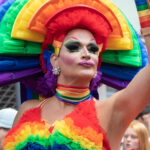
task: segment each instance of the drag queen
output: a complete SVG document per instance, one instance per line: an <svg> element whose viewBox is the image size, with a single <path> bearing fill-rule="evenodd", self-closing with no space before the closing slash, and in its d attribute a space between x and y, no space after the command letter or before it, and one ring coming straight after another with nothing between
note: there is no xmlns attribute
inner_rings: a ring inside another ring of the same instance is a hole
<svg viewBox="0 0 150 150"><path fill-rule="evenodd" d="M74 5L71 7L67 7L54 14L47 22L45 26L48 30L44 41L42 45L42 50L46 48L54 51L50 59L53 70L49 68L45 74L45 80L41 80L42 84L35 85L45 93L41 96L49 97L43 101L35 100L27 101L23 103L14 122L14 126L5 139L3 145L4 150L28 150L47 150L55 149L72 150L88 149L91 150L115 150L119 149L121 139L125 131L130 123L137 115L150 101L150 66L149 64L137 74L130 84L124 89L118 92L105 101L103 102L96 100L89 91L94 89L98 80L100 77L99 67L101 63L100 55L105 50L108 37L111 33L113 31L110 23L97 9L84 5ZM48 82L49 87L49 96L46 92L45 82ZM144 38L149 41L149 35ZM146 48L150 48L148 44Z"/></svg>

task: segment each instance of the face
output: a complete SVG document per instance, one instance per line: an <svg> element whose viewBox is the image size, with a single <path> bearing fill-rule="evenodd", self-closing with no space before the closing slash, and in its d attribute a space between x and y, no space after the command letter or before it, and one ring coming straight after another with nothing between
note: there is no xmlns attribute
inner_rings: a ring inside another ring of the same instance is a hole
<svg viewBox="0 0 150 150"><path fill-rule="evenodd" d="M63 76L64 77L70 77L74 78L79 77L84 77L84 79L89 79L91 80L95 74L97 70L98 60L98 55L99 49L97 45L94 37L91 32L81 29L75 29L68 33L64 40L63 44L62 45L58 59L58 65L60 68L61 69L60 78Z"/></svg>
<svg viewBox="0 0 150 150"><path fill-rule="evenodd" d="M125 150L139 150L139 140L137 136L137 135L133 129L129 127L126 131L124 137L124 144Z"/></svg>

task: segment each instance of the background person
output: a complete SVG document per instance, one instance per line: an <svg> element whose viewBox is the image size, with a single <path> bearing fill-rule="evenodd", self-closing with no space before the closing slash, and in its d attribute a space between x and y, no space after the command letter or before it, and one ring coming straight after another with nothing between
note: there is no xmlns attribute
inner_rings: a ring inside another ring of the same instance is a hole
<svg viewBox="0 0 150 150"><path fill-rule="evenodd" d="M144 124L147 128L149 133L149 138L150 136L150 104L149 104L141 111L143 112L140 112L138 116L135 118L137 119Z"/></svg>
<svg viewBox="0 0 150 150"><path fill-rule="evenodd" d="M148 131L144 124L136 120L132 121L131 123L125 132L124 137L123 148L124 146L123 150L148 150L150 149L148 141Z"/></svg>

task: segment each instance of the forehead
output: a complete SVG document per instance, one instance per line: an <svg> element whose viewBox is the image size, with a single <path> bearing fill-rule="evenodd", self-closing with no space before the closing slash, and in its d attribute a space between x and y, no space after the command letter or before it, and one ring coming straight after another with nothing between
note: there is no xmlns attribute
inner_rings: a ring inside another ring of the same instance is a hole
<svg viewBox="0 0 150 150"><path fill-rule="evenodd" d="M70 33L69 31L64 40L64 42L70 39L72 39L79 40L79 41L84 43L85 42L89 42L94 40L95 42L95 39L93 35L90 31L83 29L73 29L75 30L71 30Z"/></svg>
<svg viewBox="0 0 150 150"><path fill-rule="evenodd" d="M129 127L129 129L128 127L125 133L126 134L137 135L133 128Z"/></svg>

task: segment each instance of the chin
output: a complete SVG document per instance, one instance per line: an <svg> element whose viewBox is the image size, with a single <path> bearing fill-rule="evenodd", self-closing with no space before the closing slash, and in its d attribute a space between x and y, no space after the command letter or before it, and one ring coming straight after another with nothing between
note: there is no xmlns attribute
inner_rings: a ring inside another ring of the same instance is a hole
<svg viewBox="0 0 150 150"><path fill-rule="evenodd" d="M87 80L88 79L89 80L93 79L94 75L94 73L87 72L89 73L85 72L82 72L81 74L80 72L78 76Z"/></svg>

